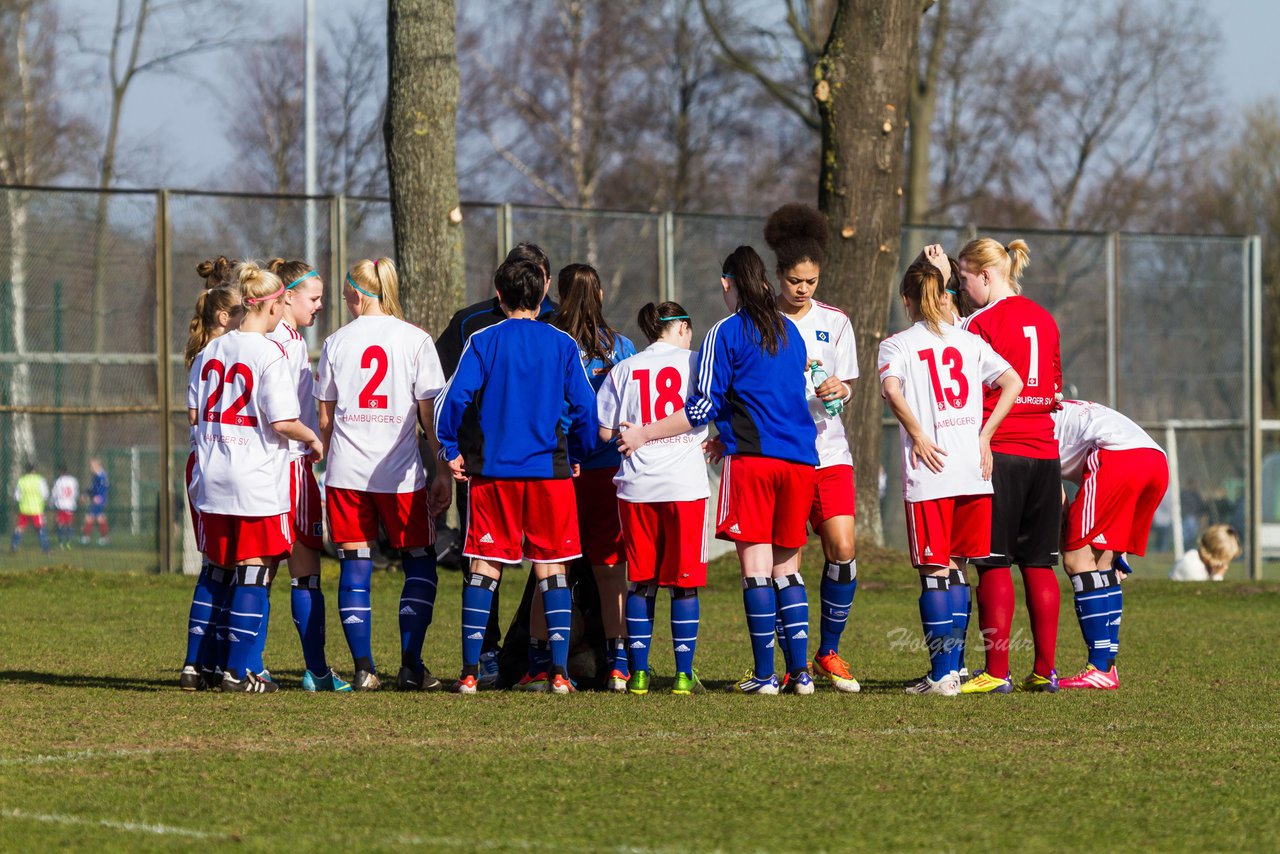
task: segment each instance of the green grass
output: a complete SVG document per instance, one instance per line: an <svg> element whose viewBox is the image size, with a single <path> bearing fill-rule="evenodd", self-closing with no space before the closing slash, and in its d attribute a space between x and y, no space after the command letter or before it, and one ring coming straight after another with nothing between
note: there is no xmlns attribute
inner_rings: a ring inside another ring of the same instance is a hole
<svg viewBox="0 0 1280 854"><path fill-rule="evenodd" d="M182 693L175 689L191 586L190 579L66 570L0 574L0 849L240 847L553 851L939 849L1253 849L1280 838L1276 632L1280 585L1181 585L1137 578L1127 585L1120 692L942 698L904 696L900 685L925 669L921 651L892 648L890 632L918 635L915 576L899 557L865 554L860 562L860 590L843 647L865 687L861 696L739 697L718 693L679 699L658 691L644 698L597 695L308 695L296 690L301 664L284 584L276 588L268 662L286 690L272 697ZM723 686L750 661L734 563L720 560L704 599L699 668L705 680ZM459 575L446 573L426 658L438 674L457 669ZM375 654L394 673L398 577L380 573L375 582ZM1058 668L1071 672L1082 664L1083 649L1065 591ZM340 670L350 673L328 573L330 655ZM671 675L666 603L660 602L654 664ZM1030 650L1014 652L1015 674L1029 670Z"/></svg>

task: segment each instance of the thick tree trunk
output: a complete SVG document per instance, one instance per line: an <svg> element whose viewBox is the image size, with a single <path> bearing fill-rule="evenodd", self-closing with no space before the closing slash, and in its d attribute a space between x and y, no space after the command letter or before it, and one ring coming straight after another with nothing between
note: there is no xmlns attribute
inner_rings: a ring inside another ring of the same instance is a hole
<svg viewBox="0 0 1280 854"><path fill-rule="evenodd" d="M455 120L459 88L455 35L456 12L454 0L388 0L388 97L384 129L387 150L394 239L404 308L409 320L433 332L442 328L463 300L464 290L463 236L456 175Z"/></svg>
<svg viewBox="0 0 1280 854"><path fill-rule="evenodd" d="M11 190L5 193L6 218L9 228L9 263L8 278L11 289L11 341L14 353L20 357L27 353L27 296L26 269L27 239L27 206L29 194ZM8 439L12 452L12 470L6 473L9 483L16 483L26 463L37 464L44 462L37 459L32 417L29 413L17 412L12 415L12 432ZM13 365L10 380L10 404L18 407L32 404L30 365L23 360Z"/></svg>
<svg viewBox="0 0 1280 854"><path fill-rule="evenodd" d="M913 62L914 80L910 88L909 107L909 135L910 143L908 151L905 222L909 224L920 224L929 210L930 173L932 129L937 103L937 80L943 56L949 20L949 0L939 0L936 19L929 54L923 69Z"/></svg>
<svg viewBox="0 0 1280 854"><path fill-rule="evenodd" d="M822 122L822 143L819 206L829 217L832 239L823 277L828 298L848 312L857 335L862 374L846 412L855 465L864 488L858 490L858 536L861 542L880 545L883 539L876 480L880 464L882 405L874 368L879 344L885 334L899 257L905 115L923 3L919 0L844 0L839 5L829 38L815 70L815 94Z"/></svg>

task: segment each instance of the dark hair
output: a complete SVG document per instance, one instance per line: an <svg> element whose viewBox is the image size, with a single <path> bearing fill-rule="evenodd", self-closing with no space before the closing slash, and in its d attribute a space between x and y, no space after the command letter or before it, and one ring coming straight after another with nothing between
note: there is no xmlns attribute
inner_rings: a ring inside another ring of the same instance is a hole
<svg viewBox="0 0 1280 854"><path fill-rule="evenodd" d="M231 270L239 261L229 259L225 256L219 255L215 259L202 261L197 264L196 271L198 276L205 280L205 288L209 289L231 282Z"/></svg>
<svg viewBox="0 0 1280 854"><path fill-rule="evenodd" d="M608 366L612 365L609 355L614 349L618 333L604 320L602 308L603 292L597 271L589 265L576 263L559 270L557 288L561 304L552 323L575 339L586 358L602 360Z"/></svg>
<svg viewBox="0 0 1280 854"><path fill-rule="evenodd" d="M197 355L214 338L214 330L218 327L217 316L222 311L233 312L241 298L241 290L238 282L213 286L201 292L196 299L194 312L188 326L189 338L184 350L184 360L187 370L191 368ZM206 282L214 280L211 276L206 278Z"/></svg>
<svg viewBox="0 0 1280 854"><path fill-rule="evenodd" d="M522 261L532 263L541 269L544 279L549 279L551 274L551 267L548 256L537 244L523 242L512 248L504 259L504 263L512 263Z"/></svg>
<svg viewBox="0 0 1280 854"><path fill-rule="evenodd" d="M827 219L822 213L807 205L792 202L779 208L769 216L764 229L765 241L774 252L777 260L777 272L781 275L801 263L809 260L821 267L825 259L825 251L829 235Z"/></svg>
<svg viewBox="0 0 1280 854"><path fill-rule="evenodd" d="M650 343L656 342L662 335L670 324L682 322L687 322L692 329L692 322L689 318L687 310L678 303L671 301L666 301L655 305L651 302L644 305L639 311L637 318L637 324Z"/></svg>
<svg viewBox="0 0 1280 854"><path fill-rule="evenodd" d="M721 273L732 278L738 297L738 310L744 313L756 329L761 347L771 355L776 355L782 341L786 340L787 333L782 316L776 309L774 293L768 280L763 262L757 252L751 246L740 246L724 260Z"/></svg>
<svg viewBox="0 0 1280 854"><path fill-rule="evenodd" d="M906 271L900 284L900 295L917 305L924 321L933 334L940 335L940 324L946 319L942 310L942 296L944 288L944 281L940 271L929 262L912 264Z"/></svg>
<svg viewBox="0 0 1280 854"><path fill-rule="evenodd" d="M278 276L286 287L315 268L301 260L286 260L282 258L273 258L267 264L267 269Z"/></svg>
<svg viewBox="0 0 1280 854"><path fill-rule="evenodd" d="M541 304L545 283L544 275L536 264L526 261L506 262L499 266L494 276L494 286L503 305L510 310L537 310Z"/></svg>

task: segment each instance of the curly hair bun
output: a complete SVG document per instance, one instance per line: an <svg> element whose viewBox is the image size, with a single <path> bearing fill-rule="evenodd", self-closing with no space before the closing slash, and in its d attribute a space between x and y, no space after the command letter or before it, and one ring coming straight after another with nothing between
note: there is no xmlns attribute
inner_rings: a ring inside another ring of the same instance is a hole
<svg viewBox="0 0 1280 854"><path fill-rule="evenodd" d="M828 223L825 215L810 206L798 203L790 203L777 209L769 216L764 229L764 238L777 257L778 269L783 272L807 260L822 266L829 237Z"/></svg>

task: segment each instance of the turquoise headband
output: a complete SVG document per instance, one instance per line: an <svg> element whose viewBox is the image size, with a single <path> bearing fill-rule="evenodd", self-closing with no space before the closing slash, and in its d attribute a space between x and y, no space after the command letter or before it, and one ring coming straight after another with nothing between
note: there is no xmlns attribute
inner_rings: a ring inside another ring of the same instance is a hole
<svg viewBox="0 0 1280 854"><path fill-rule="evenodd" d="M349 272L346 277L349 284L360 293L374 299L381 299L380 295L374 294L367 291L362 288L357 284L355 282Z"/></svg>
<svg viewBox="0 0 1280 854"><path fill-rule="evenodd" d="M285 286L285 290L289 290L308 278L314 277L318 277L318 271L313 269L296 279L292 282Z"/></svg>
<svg viewBox="0 0 1280 854"><path fill-rule="evenodd" d="M678 316L660 317L658 319L659 322L665 322L677 320L687 320L691 318L687 315L676 315Z"/></svg>

